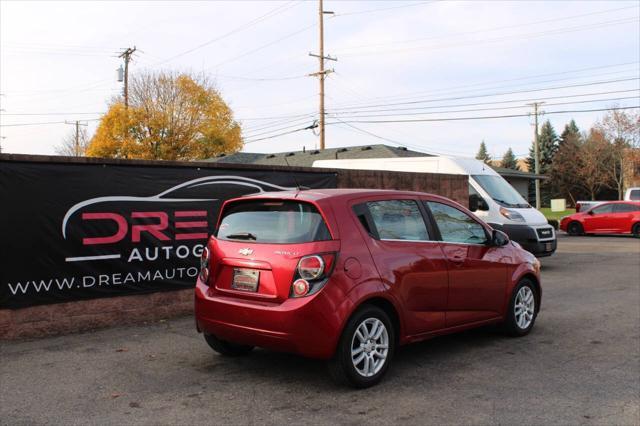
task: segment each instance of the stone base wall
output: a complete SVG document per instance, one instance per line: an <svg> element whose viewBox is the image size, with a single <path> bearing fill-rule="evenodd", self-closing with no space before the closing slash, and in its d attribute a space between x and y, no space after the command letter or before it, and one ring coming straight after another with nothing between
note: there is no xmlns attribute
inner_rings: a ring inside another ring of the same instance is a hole
<svg viewBox="0 0 640 426"><path fill-rule="evenodd" d="M78 332L118 325L136 324L192 314L194 302L194 289L183 290L78 301L47 305L43 305L14 310L6 309L0 310L0 340L9 340Z"/></svg>

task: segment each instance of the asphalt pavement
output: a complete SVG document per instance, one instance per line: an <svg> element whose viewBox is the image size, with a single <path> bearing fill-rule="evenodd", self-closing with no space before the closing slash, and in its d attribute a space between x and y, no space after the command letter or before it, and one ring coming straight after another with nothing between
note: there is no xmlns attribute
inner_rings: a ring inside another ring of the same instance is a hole
<svg viewBox="0 0 640 426"><path fill-rule="evenodd" d="M435 339L401 348L386 379L378 387L357 391L332 384L322 362L259 349L247 357L231 359L215 355L196 332L192 317L130 327L121 327L80 334L17 342L0 342L0 424L314 424L609 424L640 425L640 240L627 237L560 237L558 253L543 260L543 306L532 334L523 338L507 338L491 327Z"/></svg>

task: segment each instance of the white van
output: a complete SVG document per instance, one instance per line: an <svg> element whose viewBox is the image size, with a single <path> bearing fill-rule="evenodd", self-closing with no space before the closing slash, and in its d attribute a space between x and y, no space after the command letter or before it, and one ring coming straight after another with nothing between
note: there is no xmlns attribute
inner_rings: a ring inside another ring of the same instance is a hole
<svg viewBox="0 0 640 426"><path fill-rule="evenodd" d="M365 159L321 160L313 162L313 167L370 170L381 170L407 172L455 174L467 175L469 179L469 207L476 215L495 229L501 230L524 248L538 257L551 256L557 248L556 234L553 227L549 225L543 214L529 205L513 187L489 166L475 159L441 156L428 157L383 158Z"/></svg>
<svg viewBox="0 0 640 426"><path fill-rule="evenodd" d="M640 187L632 187L627 189L624 198L625 201L640 201Z"/></svg>

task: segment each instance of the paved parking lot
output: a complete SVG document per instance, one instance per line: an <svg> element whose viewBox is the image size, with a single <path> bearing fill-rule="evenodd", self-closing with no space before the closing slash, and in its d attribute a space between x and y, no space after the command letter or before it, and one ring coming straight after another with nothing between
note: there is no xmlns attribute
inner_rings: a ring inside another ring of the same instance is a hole
<svg viewBox="0 0 640 426"><path fill-rule="evenodd" d="M543 260L544 305L533 333L523 339L508 339L490 328L439 338L400 349L388 378L378 386L361 392L335 386L326 375L323 363L258 349L249 357L238 359L223 358L214 354L195 331L192 318L25 342L0 343L0 423L7 424L344 424L348 423L407 424L640 424L640 240L624 237L561 237L557 255Z"/></svg>

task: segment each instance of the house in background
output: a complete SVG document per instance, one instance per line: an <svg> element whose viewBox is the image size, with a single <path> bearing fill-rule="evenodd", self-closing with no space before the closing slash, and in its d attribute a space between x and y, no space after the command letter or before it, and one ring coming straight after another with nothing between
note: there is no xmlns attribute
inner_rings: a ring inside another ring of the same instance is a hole
<svg viewBox="0 0 640 426"><path fill-rule="evenodd" d="M373 145L332 148L321 150L312 150L292 151L276 153L251 153L241 152L220 156L206 160L211 162L235 164L249 164L304 167L312 167L315 160L356 159L418 157L433 157L433 155L411 150L404 147L395 147L382 144ZM529 196L529 184L536 179L546 179L545 176L532 174L525 171L520 171L498 167L490 165L522 195L524 199L533 202Z"/></svg>

